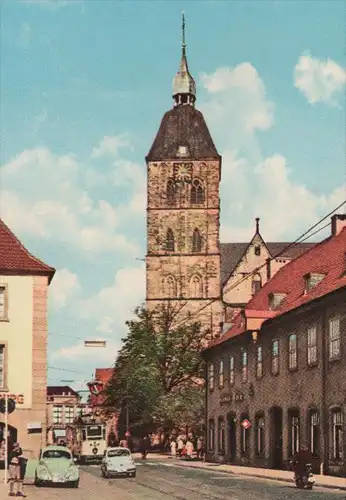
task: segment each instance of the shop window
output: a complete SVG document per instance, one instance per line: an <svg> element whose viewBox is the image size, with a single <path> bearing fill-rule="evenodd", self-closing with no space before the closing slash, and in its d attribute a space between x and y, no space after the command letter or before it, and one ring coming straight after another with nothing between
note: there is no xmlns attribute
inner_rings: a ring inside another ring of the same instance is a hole
<svg viewBox="0 0 346 500"><path fill-rule="evenodd" d="M289 362L289 370L296 370L297 368L297 334L293 334L289 336L288 340L288 344L289 350L288 348Z"/></svg>
<svg viewBox="0 0 346 500"><path fill-rule="evenodd" d="M218 452L223 454L225 450L225 422L223 418L221 417L219 417L218 422Z"/></svg>
<svg viewBox="0 0 346 500"><path fill-rule="evenodd" d="M341 354L340 333L340 318L336 317L329 320L329 359L331 360L335 359L339 359Z"/></svg>
<svg viewBox="0 0 346 500"><path fill-rule="evenodd" d="M202 185L200 181L196 179L192 181L191 190L191 203L194 204L199 204L204 203L205 199L205 193Z"/></svg>
<svg viewBox="0 0 346 500"><path fill-rule="evenodd" d="M208 423L208 448L210 451L214 451L215 447L215 423L213 419L210 419Z"/></svg>
<svg viewBox="0 0 346 500"><path fill-rule="evenodd" d="M166 193L166 197L168 205L174 205L175 203L175 198L176 194L175 185L173 179L169 179L167 183Z"/></svg>
<svg viewBox="0 0 346 500"><path fill-rule="evenodd" d="M319 416L317 410L310 410L309 415L309 436L310 450L312 454L315 458L319 456Z"/></svg>
<svg viewBox="0 0 346 500"><path fill-rule="evenodd" d="M250 435L250 428L247 427L243 425L244 421L248 420L248 416L243 416L241 419L241 453L243 456L248 454L249 453Z"/></svg>
<svg viewBox="0 0 346 500"><path fill-rule="evenodd" d="M234 360L234 356L230 356L229 361L229 383L231 386L234 385L235 381L235 371Z"/></svg>
<svg viewBox="0 0 346 500"><path fill-rule="evenodd" d="M289 411L289 453L291 457L295 455L299 450L300 448L300 423L299 414L294 411Z"/></svg>
<svg viewBox="0 0 346 500"><path fill-rule="evenodd" d="M331 412L332 430L332 460L343 460L343 418L341 409L335 409Z"/></svg>
<svg viewBox="0 0 346 500"><path fill-rule="evenodd" d="M255 422L256 442L256 447L255 445L256 451L256 455L260 456L264 456L265 452L265 423L264 416L259 414L256 418Z"/></svg>
<svg viewBox="0 0 346 500"><path fill-rule="evenodd" d="M242 378L242 382L245 383L248 381L248 357L247 352L246 350L242 350L241 355L241 362Z"/></svg>
<svg viewBox="0 0 346 500"><path fill-rule="evenodd" d="M307 335L307 339L308 361L308 365L311 366L317 363L318 359L317 358L317 327L315 326L311 326L313 327L308 328Z"/></svg>
<svg viewBox="0 0 346 500"><path fill-rule="evenodd" d="M171 228L167 229L165 246L166 251L173 252L175 251L175 243L174 234Z"/></svg>
<svg viewBox="0 0 346 500"><path fill-rule="evenodd" d="M256 378L258 379L262 378L263 374L263 347L261 346L257 346L256 351Z"/></svg>
<svg viewBox="0 0 346 500"><path fill-rule="evenodd" d="M271 366L271 370L273 375L277 375L279 372L279 340L274 340L272 343L272 353Z"/></svg>
<svg viewBox="0 0 346 500"><path fill-rule="evenodd" d="M200 253L202 249L202 238L198 229L196 227L194 231L193 230L192 241L192 253Z"/></svg>
<svg viewBox="0 0 346 500"><path fill-rule="evenodd" d="M209 363L208 372L208 385L210 390L213 390L214 388L214 365L213 363Z"/></svg>
<svg viewBox="0 0 346 500"><path fill-rule="evenodd" d="M223 360L220 360L219 365L219 387L220 389L224 387L224 364Z"/></svg>

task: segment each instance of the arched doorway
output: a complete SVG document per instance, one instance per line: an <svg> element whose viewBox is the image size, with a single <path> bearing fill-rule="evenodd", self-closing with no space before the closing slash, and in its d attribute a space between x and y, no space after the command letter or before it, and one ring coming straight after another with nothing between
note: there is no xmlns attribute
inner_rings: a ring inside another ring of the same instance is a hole
<svg viewBox="0 0 346 500"><path fill-rule="evenodd" d="M283 463L283 412L282 408L275 406L270 409L270 421L271 437L270 454L272 461L271 468L276 469L282 469Z"/></svg>
<svg viewBox="0 0 346 500"><path fill-rule="evenodd" d="M230 413L227 415L228 441L228 459L231 463L235 462L236 458L236 452L237 446L236 433L237 435L236 428L236 416L234 413Z"/></svg>

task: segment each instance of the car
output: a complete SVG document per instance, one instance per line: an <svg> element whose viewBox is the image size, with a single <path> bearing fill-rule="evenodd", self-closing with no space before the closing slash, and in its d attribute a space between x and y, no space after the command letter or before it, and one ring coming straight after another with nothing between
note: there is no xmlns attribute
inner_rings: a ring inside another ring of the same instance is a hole
<svg viewBox="0 0 346 500"><path fill-rule="evenodd" d="M131 452L128 448L118 447L111 447L106 449L104 457L101 464L101 473L102 477L108 478L112 476L119 476L136 477L136 465L131 454Z"/></svg>
<svg viewBox="0 0 346 500"><path fill-rule="evenodd" d="M66 485L77 489L79 485L79 469L76 465L76 461L67 447L51 445L44 448L41 452L35 475L35 483L38 487L46 485Z"/></svg>

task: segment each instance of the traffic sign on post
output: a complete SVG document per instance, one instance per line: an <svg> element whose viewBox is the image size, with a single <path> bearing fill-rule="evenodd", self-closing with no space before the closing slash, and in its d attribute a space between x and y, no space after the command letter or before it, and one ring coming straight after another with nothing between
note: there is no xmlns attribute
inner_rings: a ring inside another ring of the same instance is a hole
<svg viewBox="0 0 346 500"><path fill-rule="evenodd" d="M251 422L247 419L244 419L241 423L241 424L245 430L250 429L252 426Z"/></svg>
<svg viewBox="0 0 346 500"><path fill-rule="evenodd" d="M7 406L7 414L11 414L12 413L15 411L16 405L15 401L12 399L8 399ZM6 414L6 402L5 398L1 399L0 400L0 413Z"/></svg>

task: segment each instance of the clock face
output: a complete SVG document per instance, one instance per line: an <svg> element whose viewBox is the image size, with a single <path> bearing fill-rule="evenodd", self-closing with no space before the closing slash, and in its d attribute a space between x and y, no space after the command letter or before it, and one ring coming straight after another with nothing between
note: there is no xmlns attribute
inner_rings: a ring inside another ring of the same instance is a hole
<svg viewBox="0 0 346 500"><path fill-rule="evenodd" d="M187 182L191 180L192 167L192 163L176 163L178 164L174 164L174 173L177 180L183 182Z"/></svg>

